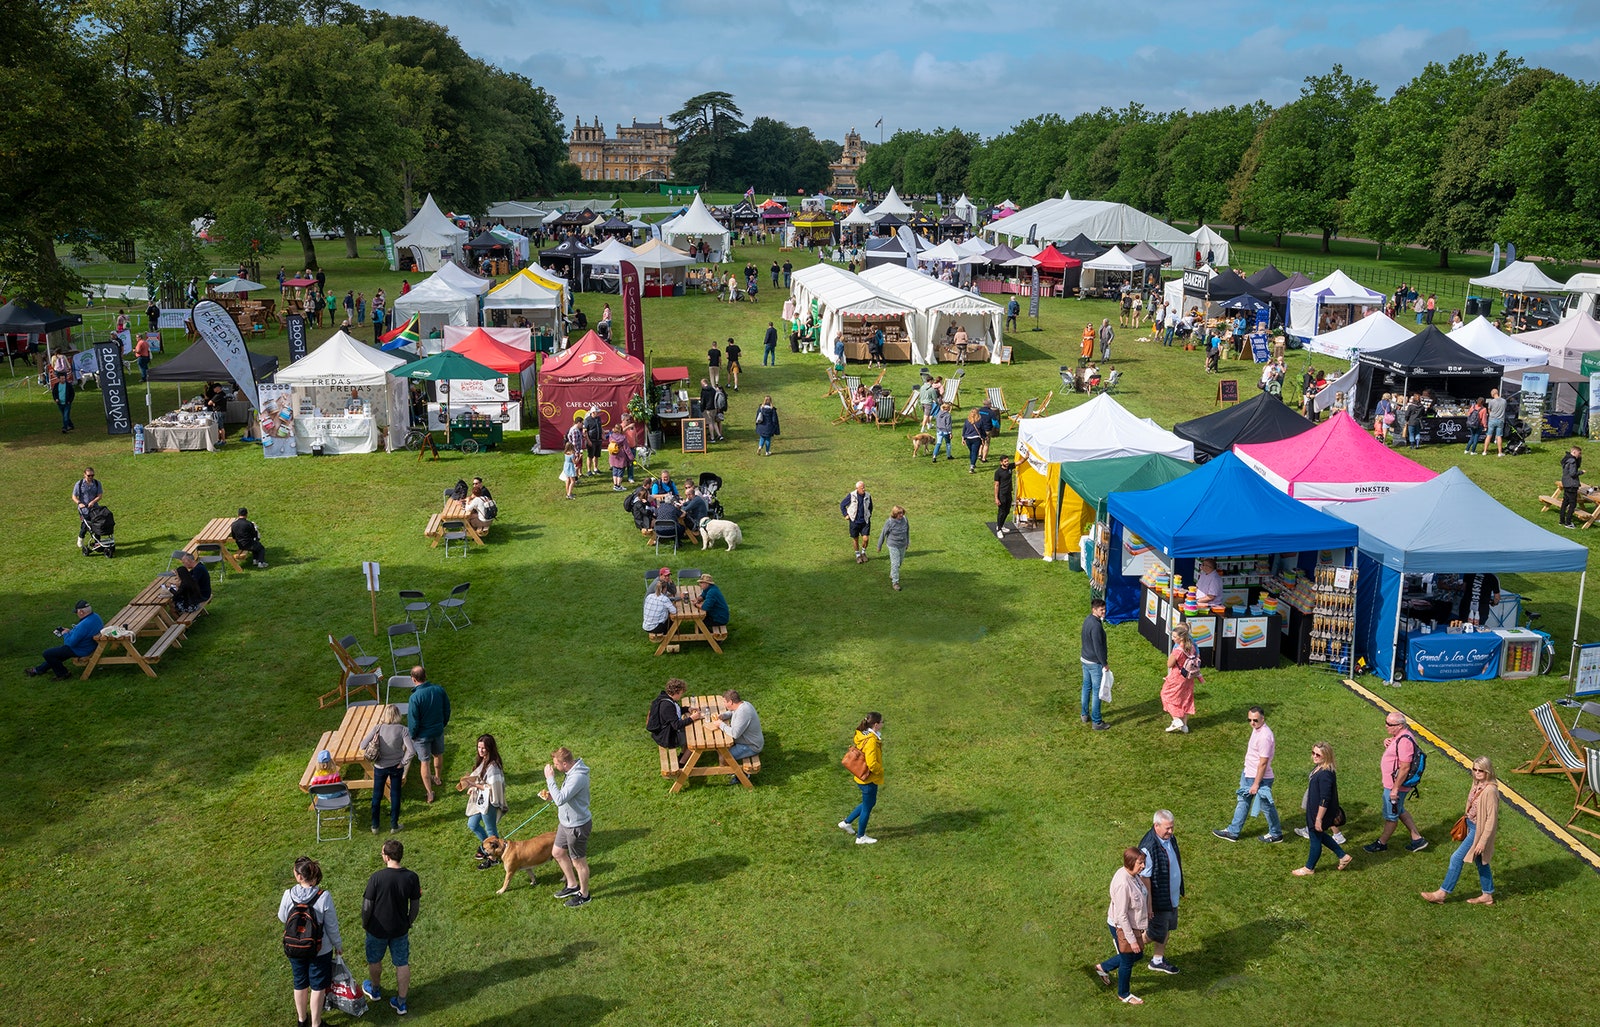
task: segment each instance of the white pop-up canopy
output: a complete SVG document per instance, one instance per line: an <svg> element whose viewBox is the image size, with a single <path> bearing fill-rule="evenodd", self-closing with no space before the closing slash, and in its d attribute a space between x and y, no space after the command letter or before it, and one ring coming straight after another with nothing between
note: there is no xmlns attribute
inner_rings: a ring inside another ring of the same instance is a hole
<svg viewBox="0 0 1600 1027"><path fill-rule="evenodd" d="M697 263L694 258L655 239L644 242L634 249L634 260L639 267L657 270L686 267Z"/></svg>
<svg viewBox="0 0 1600 1027"><path fill-rule="evenodd" d="M1510 263L1498 273L1469 279L1470 284L1516 293L1565 291L1565 285L1550 278L1534 263L1519 260Z"/></svg>
<svg viewBox="0 0 1600 1027"><path fill-rule="evenodd" d="M712 250L712 259L718 263L727 259L730 232L712 217L701 196L697 192L689 209L682 215L663 225L661 237L669 246L686 246L693 241L704 239Z"/></svg>
<svg viewBox="0 0 1600 1027"><path fill-rule="evenodd" d="M1379 312L1360 319L1342 328L1316 336L1305 347L1309 351L1354 362L1359 354L1367 351L1384 349L1404 341L1412 336L1412 332L1383 313Z"/></svg>
<svg viewBox="0 0 1600 1027"><path fill-rule="evenodd" d="M858 203L851 210L838 224L842 227L869 227L874 223L873 219L866 211L863 205Z"/></svg>
<svg viewBox="0 0 1600 1027"><path fill-rule="evenodd" d="M1583 353L1600 349L1600 322L1586 316L1577 316L1562 321L1550 327L1520 334L1516 337L1519 342L1539 349L1548 354L1548 363L1570 371L1580 371Z"/></svg>
<svg viewBox="0 0 1600 1027"><path fill-rule="evenodd" d="M366 345L340 330L321 345L300 360L277 372L275 382L293 385L297 392L311 399L314 406L330 411L342 410L352 389L358 391L370 402L379 435L387 439L388 449L402 448L409 423L409 402L407 380L392 377L389 372L407 362L401 358ZM310 439L300 435L297 422L297 449L303 453L311 452Z"/></svg>
<svg viewBox="0 0 1600 1027"><path fill-rule="evenodd" d="M1528 345L1505 333L1495 326L1489 318L1479 316L1474 318L1448 334L1452 340L1474 353L1509 370L1521 367L1533 367L1547 363L1550 357L1545 351Z"/></svg>
<svg viewBox="0 0 1600 1027"><path fill-rule="evenodd" d="M393 323L400 324L414 314L418 315L420 335L425 338L444 324L473 325L478 322L479 299L477 293L460 290L436 274L424 280L403 295L396 297L391 304L394 314Z"/></svg>
<svg viewBox="0 0 1600 1027"><path fill-rule="evenodd" d="M895 187L891 187L885 198L868 212L868 216L875 222L884 216L891 214L902 217L915 213L914 209L901 199Z"/></svg>
<svg viewBox="0 0 1600 1027"><path fill-rule="evenodd" d="M436 271L429 280L437 279L460 291L480 295L490 290L495 284L493 279L479 276L471 273L452 261L445 264Z"/></svg>
<svg viewBox="0 0 1600 1027"><path fill-rule="evenodd" d="M972 293L957 288L930 276L896 264L882 264L860 273L861 278L882 291L911 305L917 312L912 338L914 359L931 364L936 358L935 341L944 338L947 326L954 324L966 328L970 341L987 346L991 364L1001 361L1000 344L1004 314L1001 306Z"/></svg>
<svg viewBox="0 0 1600 1027"><path fill-rule="evenodd" d="M1189 235L1194 241L1194 249L1200 252L1205 262L1213 265L1230 266L1230 245L1227 239L1207 225L1203 225ZM1184 262L1185 267L1190 262L1187 257Z"/></svg>
<svg viewBox="0 0 1600 1027"><path fill-rule="evenodd" d="M1066 240L1081 234L1101 244L1133 245L1141 241L1174 258L1175 263L1186 266L1193 261L1194 241L1189 235L1126 204L1092 200L1075 200L1066 196L1045 200L988 223L979 230L991 239L1027 240L1031 234L1036 241Z"/></svg>
<svg viewBox="0 0 1600 1027"><path fill-rule="evenodd" d="M901 298L889 295L860 276L823 262L794 272L791 281L791 291L797 311L809 311L815 305L818 315L819 339L824 340L824 352L830 352L833 339L842 334L843 321L848 317L886 320L899 319L903 325L905 337L912 342L912 361L922 363L932 363L932 354L919 348L916 336L916 311L913 305Z"/></svg>
<svg viewBox="0 0 1600 1027"><path fill-rule="evenodd" d="M1340 327L1355 320L1360 314L1354 308L1382 306L1385 296L1354 281L1341 271L1337 270L1325 278L1289 292L1288 297L1288 334L1303 339L1312 339L1321 332L1322 313L1330 308L1344 308Z"/></svg>

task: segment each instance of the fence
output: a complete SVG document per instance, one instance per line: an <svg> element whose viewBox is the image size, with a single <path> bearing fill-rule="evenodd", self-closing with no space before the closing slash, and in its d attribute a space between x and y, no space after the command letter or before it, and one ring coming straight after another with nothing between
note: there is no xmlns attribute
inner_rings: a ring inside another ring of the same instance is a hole
<svg viewBox="0 0 1600 1027"><path fill-rule="evenodd" d="M1471 288L1465 276L1423 273L1419 274L1405 269L1372 268L1363 266L1357 273L1345 272L1362 284L1392 296L1400 284L1406 283L1421 297L1436 295L1436 322L1447 328L1452 310L1465 310L1467 296ZM1284 251L1262 251L1234 246L1230 248L1230 261L1234 267L1263 267L1270 263L1287 275L1298 271L1315 281L1342 269L1339 260L1331 258L1311 258ZM1404 311L1396 319L1405 322Z"/></svg>

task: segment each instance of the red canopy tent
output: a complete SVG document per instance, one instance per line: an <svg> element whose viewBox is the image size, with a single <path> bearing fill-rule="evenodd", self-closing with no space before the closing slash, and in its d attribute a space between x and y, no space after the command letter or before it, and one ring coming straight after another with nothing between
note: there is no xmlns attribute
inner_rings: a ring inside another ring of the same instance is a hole
<svg viewBox="0 0 1600 1027"><path fill-rule="evenodd" d="M1053 244L1032 255L1033 259L1037 262L1041 272L1049 272L1055 274L1060 274L1065 270L1071 268L1081 268L1082 261L1076 258L1067 256L1056 249Z"/></svg>
<svg viewBox="0 0 1600 1027"><path fill-rule="evenodd" d="M548 361L538 373L539 445L541 449L560 451L575 413L598 406L602 423L607 426L622 423L631 396L643 393L645 367L642 362L618 352L591 331L559 356Z"/></svg>
<svg viewBox="0 0 1600 1027"><path fill-rule="evenodd" d="M492 369L508 375L518 374L537 359L536 352L516 348L500 342L479 328L448 348Z"/></svg>

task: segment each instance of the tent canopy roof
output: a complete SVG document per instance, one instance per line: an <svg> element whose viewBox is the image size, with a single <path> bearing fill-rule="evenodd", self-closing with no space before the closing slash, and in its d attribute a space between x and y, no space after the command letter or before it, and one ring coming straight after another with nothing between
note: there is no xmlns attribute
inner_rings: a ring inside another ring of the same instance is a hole
<svg viewBox="0 0 1600 1027"><path fill-rule="evenodd" d="M1547 353L1551 364L1570 370L1581 370L1582 353L1600 350L1600 323L1588 316L1575 316L1562 321L1550 327L1520 334L1515 338L1521 343L1535 347Z"/></svg>
<svg viewBox="0 0 1600 1027"><path fill-rule="evenodd" d="M1085 269L1127 272L1142 270L1146 267L1144 262L1131 257L1118 246L1113 246L1110 250L1082 264Z"/></svg>
<svg viewBox="0 0 1600 1027"><path fill-rule="evenodd" d="M1108 500L1109 513L1167 557L1235 556L1341 548L1355 545L1359 534L1354 526L1300 502L1275 489L1232 453L1225 453L1191 473L1162 486L1147 491L1114 493Z"/></svg>
<svg viewBox="0 0 1600 1027"><path fill-rule="evenodd" d="M1584 571L1588 560L1587 546L1556 535L1524 519L1494 500L1455 466L1429 481L1379 500L1341 505L1338 515L1359 529L1361 550L1387 567L1407 573Z"/></svg>
<svg viewBox="0 0 1600 1027"><path fill-rule="evenodd" d="M1076 236L1064 242L1057 241L1054 248L1065 255L1077 258L1081 260L1095 258L1107 252L1108 247L1100 245L1080 232Z"/></svg>
<svg viewBox="0 0 1600 1027"><path fill-rule="evenodd" d="M300 385L320 385L332 387L354 387L380 385L388 379L389 372L405 363L404 359L363 344L343 331L337 331L319 347L277 373L276 382Z"/></svg>
<svg viewBox="0 0 1600 1027"><path fill-rule="evenodd" d="M1142 262L1148 265L1164 265L1171 264L1173 260L1171 256L1156 249L1143 241L1141 241L1126 251L1128 257Z"/></svg>
<svg viewBox="0 0 1600 1027"><path fill-rule="evenodd" d="M555 247L540 251L540 257L553 257L565 259L580 259L591 255L596 252L593 248L583 245L574 237L565 240Z"/></svg>
<svg viewBox="0 0 1600 1027"><path fill-rule="evenodd" d="M956 288L931 276L895 264L884 264L861 272L860 277L873 286L923 311L937 310L949 313L965 313L993 316L1003 314L1003 308L999 305L967 291Z"/></svg>
<svg viewBox="0 0 1600 1027"><path fill-rule="evenodd" d="M828 264L818 264L794 272L792 281L805 289L824 307L841 314L864 315L904 315L913 313L916 309L909 301L890 294L861 276Z"/></svg>
<svg viewBox="0 0 1600 1027"><path fill-rule="evenodd" d="M493 279L481 277L463 269L460 265L453 262L446 262L426 281L437 279L457 290L482 295L495 285Z"/></svg>
<svg viewBox="0 0 1600 1027"><path fill-rule="evenodd" d="M1355 360L1360 353L1384 349L1401 344L1412 338L1414 333L1382 312L1378 312L1366 317L1360 318L1341 328L1317 336L1305 346L1310 351L1351 361Z"/></svg>
<svg viewBox="0 0 1600 1027"><path fill-rule="evenodd" d="M1065 255L1052 246L1046 246L1030 257L1041 269L1058 272L1073 267L1079 267L1083 265L1083 261L1078 258Z"/></svg>
<svg viewBox="0 0 1600 1027"><path fill-rule="evenodd" d="M1358 360L1398 374L1442 376L1492 376L1499 379L1503 372L1502 366L1489 361L1455 342L1435 326L1430 325L1409 339L1388 348L1361 353Z"/></svg>
<svg viewBox="0 0 1600 1027"><path fill-rule="evenodd" d="M469 233L458 226L443 214L430 193L412 219L393 236L397 243L424 246L447 246L465 242Z"/></svg>
<svg viewBox="0 0 1600 1027"><path fill-rule="evenodd" d="M476 311L476 293L459 289L434 273L404 294L396 297L391 305L397 315L403 313L409 316L410 312L433 313L446 313L461 309Z"/></svg>
<svg viewBox="0 0 1600 1027"><path fill-rule="evenodd" d="M894 215L902 217L908 216L915 212L913 208L901 199L895 187L891 185L890 190L883 200L867 213L875 221L883 215Z"/></svg>
<svg viewBox="0 0 1600 1027"><path fill-rule="evenodd" d="M484 301L485 309L515 309L560 308L566 280L529 266L491 289Z"/></svg>
<svg viewBox="0 0 1600 1027"><path fill-rule="evenodd" d="M1082 461L1061 465L1060 481L1096 509L1097 519L1104 519L1107 513L1107 502L1111 493L1148 490L1177 479L1194 470L1196 465L1162 454L1141 455Z"/></svg>
<svg viewBox="0 0 1600 1027"><path fill-rule="evenodd" d="M1173 430L1176 436L1193 442L1197 456L1213 457L1240 443L1274 442L1298 436L1312 428L1311 422L1284 404L1279 397L1263 391L1250 399L1203 416L1176 424Z"/></svg>
<svg viewBox="0 0 1600 1027"><path fill-rule="evenodd" d="M1126 204L1095 200L1078 200L1065 197L1049 199L1014 212L1011 216L990 222L981 230L1025 239L1033 225L1038 239L1062 239L1081 234L1104 242L1130 245L1142 241L1175 258L1193 252L1194 243L1188 234Z"/></svg>
<svg viewBox="0 0 1600 1027"><path fill-rule="evenodd" d="M1419 483L1433 479L1437 474L1378 441L1346 412L1341 410L1326 421L1300 434L1275 441L1241 444L1236 451L1247 463L1277 479L1295 496L1293 486L1298 482L1331 483ZM1373 493L1378 499L1386 493Z"/></svg>
<svg viewBox="0 0 1600 1027"><path fill-rule="evenodd" d="M671 247L657 239L651 239L635 248L633 260L640 268L661 269L689 266L697 263L696 259Z"/></svg>
<svg viewBox="0 0 1600 1027"><path fill-rule="evenodd" d="M81 315L57 312L28 300L13 300L0 307L0 331L17 334L40 334L82 324Z"/></svg>
<svg viewBox="0 0 1600 1027"><path fill-rule="evenodd" d="M1536 264L1519 260L1511 262L1499 272L1491 275L1469 279L1470 284L1511 292L1558 292L1566 290L1564 284L1551 279Z"/></svg>
<svg viewBox="0 0 1600 1027"><path fill-rule="evenodd" d="M1508 369L1530 367L1546 364L1550 356L1544 350L1529 345L1501 331L1489 318L1480 316L1465 323L1460 328L1448 333L1449 338L1473 353Z"/></svg>
<svg viewBox="0 0 1600 1027"><path fill-rule="evenodd" d="M1268 264L1264 268L1245 278L1248 283L1260 289L1280 283L1287 277L1272 264Z"/></svg>
<svg viewBox="0 0 1600 1027"><path fill-rule="evenodd" d="M642 362L624 354L619 353L591 330L561 355L547 362L538 374L541 382L571 382L598 379L642 378L645 369Z"/></svg>
<svg viewBox="0 0 1600 1027"><path fill-rule="evenodd" d="M726 238L729 234L728 230L711 215L702 197L697 193L687 211L671 223L670 227L663 229L663 238L670 244L675 238L704 237Z"/></svg>
<svg viewBox="0 0 1600 1027"><path fill-rule="evenodd" d="M1270 296L1280 299L1286 298L1290 292L1311 284L1310 279L1300 272L1295 272L1287 278L1275 284L1265 287L1265 292Z"/></svg>
<svg viewBox="0 0 1600 1027"><path fill-rule="evenodd" d="M209 345L202 341L196 341L180 354L168 361L150 368L148 376L150 380L161 382L189 382L233 379ZM278 369L278 359L270 354L250 352L249 357L252 372L257 382L272 376Z"/></svg>
<svg viewBox="0 0 1600 1027"><path fill-rule="evenodd" d="M1369 305L1382 303L1385 297L1380 293L1361 285L1338 269L1322 279L1293 291L1314 299L1319 298L1328 303Z"/></svg>
<svg viewBox="0 0 1600 1027"><path fill-rule="evenodd" d="M1230 269L1214 274L1207 282L1207 295L1212 302L1221 302L1243 295L1258 297L1266 295L1263 290L1252 285L1234 271Z"/></svg>
<svg viewBox="0 0 1600 1027"><path fill-rule="evenodd" d="M460 354L478 363L507 375L520 372L538 359L536 353L507 345L495 339L479 327L448 349L453 352Z"/></svg>
<svg viewBox="0 0 1600 1027"><path fill-rule="evenodd" d="M1018 423L1017 454L1035 465L1161 453L1186 462L1193 458L1194 448L1192 444L1130 413L1112 397L1103 393L1083 405L1045 418L1025 418Z"/></svg>

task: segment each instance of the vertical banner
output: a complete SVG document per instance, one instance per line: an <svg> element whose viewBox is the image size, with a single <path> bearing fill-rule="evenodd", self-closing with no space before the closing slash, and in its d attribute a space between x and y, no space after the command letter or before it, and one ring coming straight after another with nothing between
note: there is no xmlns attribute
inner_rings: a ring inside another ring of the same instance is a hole
<svg viewBox="0 0 1600 1027"><path fill-rule="evenodd" d="M1600 371L1589 374L1589 392L1587 408L1589 412L1588 425L1588 434L1591 439L1600 439Z"/></svg>
<svg viewBox="0 0 1600 1027"><path fill-rule="evenodd" d="M98 344L94 348L95 364L103 402L108 435L128 435L133 430L120 344L117 340Z"/></svg>
<svg viewBox="0 0 1600 1027"><path fill-rule="evenodd" d="M631 262L623 261L618 264L625 326L625 351L627 355L642 362L644 358L641 307L642 285L637 267Z"/></svg>
<svg viewBox="0 0 1600 1027"><path fill-rule="evenodd" d="M1519 416L1525 423L1529 445L1541 442L1544 423L1544 413L1549 380L1549 373L1524 372L1522 376L1519 398Z"/></svg>
<svg viewBox="0 0 1600 1027"><path fill-rule="evenodd" d="M251 367L247 348L237 325L227 310L211 300L203 300L196 305L193 312L193 320L198 334L211 348L253 408L259 410L260 405L256 382Z"/></svg>
<svg viewBox="0 0 1600 1027"><path fill-rule="evenodd" d="M381 230L382 241L389 271L398 271L397 256L394 238L390 230Z"/></svg>
<svg viewBox="0 0 1600 1027"><path fill-rule="evenodd" d="M1036 265L1032 270L1029 308L1028 316L1033 319L1038 320L1040 304L1040 275Z"/></svg>
<svg viewBox="0 0 1600 1027"><path fill-rule="evenodd" d="M901 245L906 251L906 266L914 271L917 267L918 262L917 258L918 248L915 234L909 226L903 225L898 230L898 239Z"/></svg>
<svg viewBox="0 0 1600 1027"><path fill-rule="evenodd" d="M291 314L286 316L285 321L287 331L289 348L289 362L293 363L303 358L307 352L307 343L306 320L304 314Z"/></svg>
<svg viewBox="0 0 1600 1027"><path fill-rule="evenodd" d="M268 458L291 457L296 455L294 424L295 415L292 389L291 385L280 383L261 384L259 391L261 403L260 420L264 456Z"/></svg>

